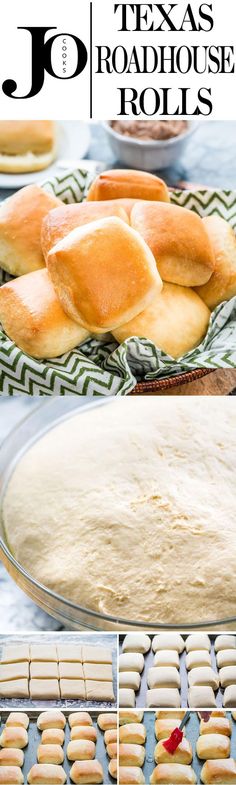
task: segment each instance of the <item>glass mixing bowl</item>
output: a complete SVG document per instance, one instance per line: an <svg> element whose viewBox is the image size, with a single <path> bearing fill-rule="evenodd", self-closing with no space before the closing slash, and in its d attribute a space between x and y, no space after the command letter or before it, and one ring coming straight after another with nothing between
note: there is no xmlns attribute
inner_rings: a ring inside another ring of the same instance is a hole
<svg viewBox="0 0 236 785"><path fill-rule="evenodd" d="M87 629L100 631L135 630L145 629L150 631L170 629L180 629L184 631L199 629L217 630L222 628L227 629L236 629L236 618L207 621L195 621L190 625L165 625L154 618L151 623L105 615L73 603L52 591L34 579L14 557L9 550L5 536L2 515L2 503L6 487L10 476L15 466L24 452L47 431L53 428L64 419L71 417L75 413L86 411L91 407L112 404L112 399L81 399L69 396L40 401L37 407L13 429L2 444L0 452L0 557L9 574L21 589L41 608L68 628L73 629Z"/></svg>

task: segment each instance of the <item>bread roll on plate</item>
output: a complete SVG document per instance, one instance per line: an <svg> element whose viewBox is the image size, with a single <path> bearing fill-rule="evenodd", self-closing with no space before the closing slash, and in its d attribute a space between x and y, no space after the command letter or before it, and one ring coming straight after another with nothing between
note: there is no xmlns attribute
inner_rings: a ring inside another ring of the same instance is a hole
<svg viewBox="0 0 236 785"><path fill-rule="evenodd" d="M177 763L164 763L157 766L152 773L150 780L151 785L169 785L167 784L173 785L177 784L182 785L193 785L197 782L197 778L195 773L193 769L190 765L186 765Z"/></svg>
<svg viewBox="0 0 236 785"><path fill-rule="evenodd" d="M0 289L0 321L8 337L24 352L36 358L48 358L60 356L78 346L88 337L89 332L73 321L65 314L57 297L46 269L33 272L4 284Z"/></svg>
<svg viewBox="0 0 236 785"><path fill-rule="evenodd" d="M203 766L201 773L201 778L202 782L206 785L212 785L216 783L219 785L226 785L226 783L231 783L231 785L236 783L236 761L232 758L226 759L228 760L223 759L215 760L207 760Z"/></svg>
<svg viewBox="0 0 236 785"><path fill-rule="evenodd" d="M213 249L215 257L215 269L209 281L204 285L197 288L196 290L200 296L212 311L220 303L231 298L236 295L236 238L234 230L224 219L217 215L204 217L203 222Z"/></svg>
<svg viewBox="0 0 236 785"><path fill-rule="evenodd" d="M206 229L202 220L195 212L176 205L152 202L144 202L135 204L131 212L131 226L139 232L151 250L156 260L158 270L162 279L171 283L193 287L206 283L210 279L215 267L215 260L213 250Z"/></svg>
<svg viewBox="0 0 236 785"><path fill-rule="evenodd" d="M20 190L0 205L0 266L9 273L14 276L19 276L38 269L45 266L45 263L41 246L41 229L43 219L51 209L61 205L61 201L37 185L28 185Z"/></svg>
<svg viewBox="0 0 236 785"><path fill-rule="evenodd" d="M24 777L20 767L16 766L7 766L9 765L0 767L0 785L20 785L25 782L24 781Z"/></svg>
<svg viewBox="0 0 236 785"><path fill-rule="evenodd" d="M103 783L103 771L101 763L97 760L88 760L86 761L78 761L74 762L70 771L70 777L73 783L77 785L92 785L96 784Z"/></svg>
<svg viewBox="0 0 236 785"><path fill-rule="evenodd" d="M83 326L94 332L102 332L116 327L134 317L150 303L156 293L161 291L162 283L156 268L154 257L142 238L121 219L114 217L108 217L75 229L55 246L47 255L47 267L54 286L63 308L70 317Z"/></svg>
<svg viewBox="0 0 236 785"><path fill-rule="evenodd" d="M141 768L136 766L119 766L119 785L145 785L145 778Z"/></svg>
<svg viewBox="0 0 236 785"><path fill-rule="evenodd" d="M117 201L107 201L105 202L84 202L72 204L62 204L61 206L51 210L45 217L42 224L41 241L43 253L46 260L49 252L56 244L70 233L74 229L105 217L114 216L119 218L126 223L130 223L124 207L118 204Z"/></svg>
<svg viewBox="0 0 236 785"><path fill-rule="evenodd" d="M156 294L147 308L140 313L130 321L121 325L111 332L120 344L128 338L134 336L151 340L156 346L167 354L176 359L181 357L201 343L207 331L210 317L210 311L192 289L164 282L162 291Z"/></svg>
<svg viewBox="0 0 236 785"><path fill-rule="evenodd" d="M28 778L27 780L30 785L64 785L67 779L66 773L62 767L58 765L54 764L34 764L30 770L28 774Z"/></svg>
<svg viewBox="0 0 236 785"><path fill-rule="evenodd" d="M13 173L23 173L43 170L50 165L54 159L56 154L56 131L55 124L51 121L42 120L32 121L27 120L0 121L0 172Z"/></svg>
<svg viewBox="0 0 236 785"><path fill-rule="evenodd" d="M196 751L199 758L204 760L213 759L219 759L228 758L230 755L230 738L222 734L215 733L209 734L200 735L197 741L196 746Z"/></svg>
<svg viewBox="0 0 236 785"><path fill-rule="evenodd" d="M184 738L182 740L173 754L169 753L165 748L163 744L163 741L159 741L155 747L154 756L155 761L157 764L162 763L180 763L186 765L191 764L193 756L191 744L188 739Z"/></svg>
<svg viewBox="0 0 236 785"><path fill-rule="evenodd" d="M170 197L167 187L163 180L149 173L137 170L121 169L116 169L112 170L108 170L98 175L90 187L87 197L87 201L96 200L108 200L122 198L132 198L137 199L170 202Z"/></svg>

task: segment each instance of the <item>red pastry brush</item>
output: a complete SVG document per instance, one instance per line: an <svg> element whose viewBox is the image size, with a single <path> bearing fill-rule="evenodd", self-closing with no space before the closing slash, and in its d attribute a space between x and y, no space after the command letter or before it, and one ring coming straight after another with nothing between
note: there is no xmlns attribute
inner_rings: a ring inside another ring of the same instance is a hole
<svg viewBox="0 0 236 785"><path fill-rule="evenodd" d="M170 736L167 740L163 741L163 745L168 752L169 753L173 755L183 738L183 734L182 729L184 727L188 720L190 716L190 711L187 711L184 716L179 727L176 727L172 732Z"/></svg>

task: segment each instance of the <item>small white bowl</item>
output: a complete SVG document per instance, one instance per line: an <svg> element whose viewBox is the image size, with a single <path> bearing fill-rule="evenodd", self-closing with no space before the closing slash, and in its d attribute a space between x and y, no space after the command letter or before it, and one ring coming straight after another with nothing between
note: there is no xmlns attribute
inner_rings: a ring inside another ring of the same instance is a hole
<svg viewBox="0 0 236 785"><path fill-rule="evenodd" d="M191 136L199 126L199 122L189 121L188 128L186 132L168 140L143 140L133 137L128 137L113 130L109 122L103 122L103 127L105 131L116 160L134 168L148 171L164 169L175 163L182 155Z"/></svg>

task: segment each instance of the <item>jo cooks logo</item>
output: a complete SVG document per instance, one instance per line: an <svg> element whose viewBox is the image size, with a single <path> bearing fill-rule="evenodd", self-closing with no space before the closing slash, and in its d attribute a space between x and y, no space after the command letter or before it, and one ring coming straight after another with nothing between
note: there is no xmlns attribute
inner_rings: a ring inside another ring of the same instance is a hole
<svg viewBox="0 0 236 785"><path fill-rule="evenodd" d="M70 79L75 77L82 73L87 63L88 57L87 50L83 42L76 36L72 34L62 33L52 34L45 42L45 37L48 31L58 29L54 27L19 27L18 30L27 30L31 37L31 75L32 73L30 91L25 95L16 95L15 93L18 87L16 81L12 79L5 80L2 85L2 90L6 96L17 99L22 99L34 97L40 92L44 84L45 72L58 79Z"/></svg>

